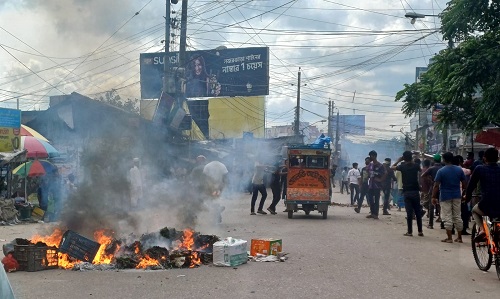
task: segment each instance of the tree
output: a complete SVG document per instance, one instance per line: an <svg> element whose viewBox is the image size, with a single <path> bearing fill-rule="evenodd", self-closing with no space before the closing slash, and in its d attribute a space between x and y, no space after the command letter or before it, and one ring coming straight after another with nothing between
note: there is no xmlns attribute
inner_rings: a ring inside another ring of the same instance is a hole
<svg viewBox="0 0 500 299"><path fill-rule="evenodd" d="M500 0L451 0L441 15L442 33L445 40L460 43L457 47L443 50L433 57L428 70L422 77L421 82L410 84L405 84L403 89L396 94L396 101L404 102L402 110L405 115L409 116L417 112L421 108L431 109L435 104L441 104L443 108L439 116L440 125L456 124L460 128L470 131L480 129L489 124L500 124Z"/></svg>
<svg viewBox="0 0 500 299"><path fill-rule="evenodd" d="M122 100L115 89L112 89L112 90L105 92L104 96L99 96L99 97L94 100L96 100L107 103L113 106L117 107L126 111L138 114L139 113L139 109L137 106L139 100L137 99L131 100L133 99L128 99L125 101Z"/></svg>

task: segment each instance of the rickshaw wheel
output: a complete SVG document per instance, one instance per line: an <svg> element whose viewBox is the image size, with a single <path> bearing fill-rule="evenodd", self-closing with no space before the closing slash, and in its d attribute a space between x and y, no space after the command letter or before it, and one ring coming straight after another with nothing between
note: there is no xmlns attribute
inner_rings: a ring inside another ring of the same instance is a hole
<svg viewBox="0 0 500 299"><path fill-rule="evenodd" d="M309 215L310 213L310 211L308 210L303 211L305 212L305 215Z"/></svg>
<svg viewBox="0 0 500 299"><path fill-rule="evenodd" d="M323 211L322 213L322 217L323 219L327 219L327 211Z"/></svg>
<svg viewBox="0 0 500 299"><path fill-rule="evenodd" d="M293 215L293 210L288 210L288 218L291 219L292 219Z"/></svg>

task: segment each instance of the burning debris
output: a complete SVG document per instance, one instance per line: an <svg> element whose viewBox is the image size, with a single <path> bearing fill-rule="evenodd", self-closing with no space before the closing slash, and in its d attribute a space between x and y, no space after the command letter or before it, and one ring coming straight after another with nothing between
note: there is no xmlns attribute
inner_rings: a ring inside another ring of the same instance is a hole
<svg viewBox="0 0 500 299"><path fill-rule="evenodd" d="M3 250L8 253L12 252L15 259L25 262L33 263L39 265L34 268L21 267L20 270L35 271L56 268L79 270L146 269L193 268L203 264L212 263L213 244L220 239L215 235L202 235L190 229L179 231L167 228L163 228L159 233L155 233L142 235L139 239L131 242L124 239L116 239L111 231L99 230L94 233L94 242L70 230L64 232L60 229L55 229L51 236L34 236L31 240L19 239L14 240L11 245ZM29 257L33 253L37 256Z"/></svg>

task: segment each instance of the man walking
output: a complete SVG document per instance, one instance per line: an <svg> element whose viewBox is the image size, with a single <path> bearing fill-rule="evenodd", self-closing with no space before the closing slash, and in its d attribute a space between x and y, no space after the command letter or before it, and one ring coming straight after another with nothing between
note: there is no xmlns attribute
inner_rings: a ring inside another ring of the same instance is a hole
<svg viewBox="0 0 500 299"><path fill-rule="evenodd" d="M341 188L340 193L343 194L344 186L348 195L349 194L348 183L348 167L344 167L341 173Z"/></svg>
<svg viewBox="0 0 500 299"><path fill-rule="evenodd" d="M361 175L358 169L358 163L352 163L352 168L348 173L349 188L351 193L351 206L355 206L353 205L358 202L359 198L359 183Z"/></svg>
<svg viewBox="0 0 500 299"><path fill-rule="evenodd" d="M462 197L461 186L466 189L466 179L464 173L460 167L453 165L453 154L450 152L446 152L442 157L445 163L445 166L438 170L434 182L433 193L432 200L433 204L438 204L438 197L441 208L441 217L444 222L447 235L447 238L442 240L442 242L449 243L453 243L452 236L452 228L454 224L458 234L458 237L454 240L457 242L462 243L462 235L463 223L461 217L461 205Z"/></svg>
<svg viewBox="0 0 500 299"><path fill-rule="evenodd" d="M370 214L366 217L369 218L378 219L380 198L380 194L382 187L383 182L385 178L386 174L384 166L377 160L377 152L373 150L369 152L369 155L371 162L368 167L368 175L369 179L368 184L368 200L370 204Z"/></svg>
<svg viewBox="0 0 500 299"><path fill-rule="evenodd" d="M392 183L397 180L396 179L394 172L395 171L391 169L391 159L386 157L383 164L386 172L386 174L385 178L382 184L382 190L384 195L383 202L383 215L391 215L388 210L390 209L390 196L392 188Z"/></svg>
<svg viewBox="0 0 500 299"><path fill-rule="evenodd" d="M422 223L422 217L419 190L420 189L419 182L419 173L421 170L419 165L415 164L412 160L412 153L409 151L405 151L402 156L391 167L392 170L397 170L401 172L403 184L403 194L405 203L405 207L407 215L407 232L403 236L413 236L412 231L413 216L415 213L417 224L418 236L423 236ZM397 165L403 161L405 162L399 165Z"/></svg>
<svg viewBox="0 0 500 299"><path fill-rule="evenodd" d="M367 198L368 188L368 178L369 180L368 173L368 166L370 163L370 157L366 157L365 160L365 167L362 168L360 174L361 175L360 182L360 194L357 207L354 209L356 213L360 213L360 210L362 206L363 201L366 195L368 204L369 206L368 196Z"/></svg>
<svg viewBox="0 0 500 299"><path fill-rule="evenodd" d="M259 191L261 194L261 199L258 208L257 213L265 215L266 213L263 209L265 201L267 197L267 193L266 188L264 181L264 177L267 166L266 165L262 165L258 162L255 162L255 167L254 174L252 178L252 188L251 211L251 215L256 215L255 210L255 206Z"/></svg>

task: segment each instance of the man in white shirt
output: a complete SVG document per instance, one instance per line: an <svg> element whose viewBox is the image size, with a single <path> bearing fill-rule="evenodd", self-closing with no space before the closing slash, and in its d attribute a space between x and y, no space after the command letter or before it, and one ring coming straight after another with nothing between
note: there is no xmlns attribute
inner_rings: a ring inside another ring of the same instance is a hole
<svg viewBox="0 0 500 299"><path fill-rule="evenodd" d="M351 205L353 205L358 202L359 198L359 187L361 176L360 172L358 169L358 163L353 163L352 165L352 169L350 169L347 175L349 183L349 186L351 198Z"/></svg>

